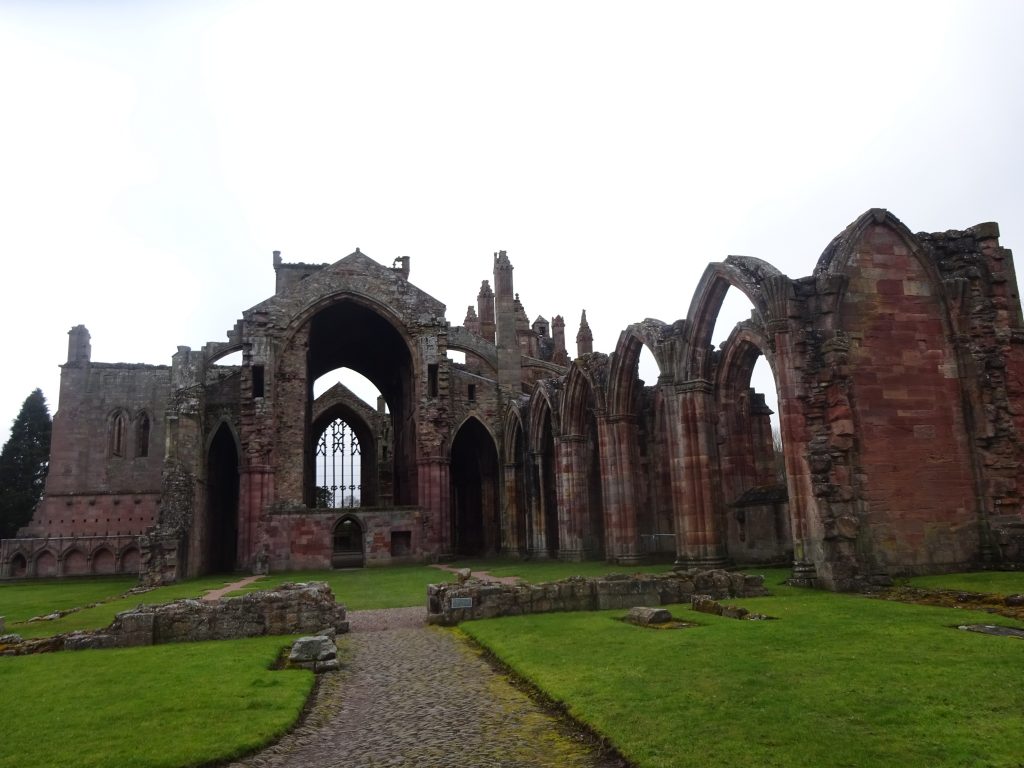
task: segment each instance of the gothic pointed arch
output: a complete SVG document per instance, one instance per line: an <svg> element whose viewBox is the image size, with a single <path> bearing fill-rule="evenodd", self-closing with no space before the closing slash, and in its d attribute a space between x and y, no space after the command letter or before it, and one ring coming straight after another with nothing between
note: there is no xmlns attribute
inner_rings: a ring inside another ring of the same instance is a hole
<svg viewBox="0 0 1024 768"><path fill-rule="evenodd" d="M145 458L149 456L150 452L150 443L152 428L152 422L149 414L144 408L137 413L135 420L135 458Z"/></svg>
<svg viewBox="0 0 1024 768"><path fill-rule="evenodd" d="M389 419L388 415L372 408L341 383L337 383L318 397L313 404L309 448L315 465L312 480L315 484L315 506L328 508L372 506L378 503L380 464L390 462L389 445L379 452L378 440L387 441L382 422Z"/></svg>
<svg viewBox="0 0 1024 768"><path fill-rule="evenodd" d="M240 484L239 475L241 452L234 427L228 419L222 419L215 426L207 439L206 463L205 503L193 531L191 548L198 560L197 567L199 573L227 572L235 569L238 555L239 511Z"/></svg>
<svg viewBox="0 0 1024 768"><path fill-rule="evenodd" d="M528 507L526 494L529 483L529 463L527 453L527 443L521 410L526 397L510 400L505 409L502 421L502 445L503 477L501 507L502 553L509 555L520 555L526 553Z"/></svg>
<svg viewBox="0 0 1024 768"><path fill-rule="evenodd" d="M608 356L600 353L591 353L572 361L562 393L561 411L565 434L580 435L584 433L588 418L597 412L605 413L607 406Z"/></svg>
<svg viewBox="0 0 1024 768"><path fill-rule="evenodd" d="M15 551L10 557L8 565L8 572L11 577L19 578L27 575L28 571L28 561L26 555L20 551Z"/></svg>
<svg viewBox="0 0 1024 768"><path fill-rule="evenodd" d="M777 391L773 354L769 337L762 326L748 320L736 325L722 347L715 373L714 389L717 409L717 439L719 447L716 485L722 490L719 528L730 557L737 562L791 562L793 558L792 525L788 504L789 492L781 445L776 446L771 419L772 413L763 393L753 389L751 378L758 360L764 356L773 370L773 385Z"/></svg>
<svg viewBox="0 0 1024 768"><path fill-rule="evenodd" d="M686 353L682 373L684 380L711 379L713 374L712 335L726 294L732 286L743 293L752 304L759 323L765 327L785 320L786 304L789 294L790 279L768 262L752 257L730 256L724 261L712 263L707 266L695 290L687 314L685 340Z"/></svg>
<svg viewBox="0 0 1024 768"><path fill-rule="evenodd" d="M50 548L46 547L35 553L33 560L33 576L40 577L56 576L58 573L58 558Z"/></svg>
<svg viewBox="0 0 1024 768"><path fill-rule="evenodd" d="M558 494L555 467L556 460L555 439L562 434L559 416L558 381L547 379L537 382L530 401L528 430L530 467L530 505L527 536L527 550L533 557L557 557L560 547Z"/></svg>
<svg viewBox="0 0 1024 768"><path fill-rule="evenodd" d="M450 448L452 538L454 553L465 556L496 555L502 549L499 501L499 473L497 443L485 424L474 416L467 417L454 433Z"/></svg>
<svg viewBox="0 0 1024 768"><path fill-rule="evenodd" d="M414 353L414 345L407 328L394 309L354 292L342 290L313 304L296 318L291 327L293 335L275 373L289 392L293 389L296 408L305 403L305 420L308 425L313 419L310 387L312 382L327 372L340 368L348 368L366 377L380 392L388 406L392 444L385 472L391 477L392 496L395 504L416 504L418 496L418 454L422 448L417 444L416 414L419 395L438 397L439 364L423 365L421 356ZM315 469L311 451L307 446L304 455L304 487L290 492L309 506L316 505ZM373 443L372 435L361 427L366 418L351 425L364 434L359 435L362 445ZM319 437L321 424L310 424L308 446ZM292 382L286 372L295 368L305 368L303 378ZM438 445L434 449L439 455L443 447Z"/></svg>
<svg viewBox="0 0 1024 768"><path fill-rule="evenodd" d="M108 452L111 457L123 458L127 455L128 445L128 431L129 415L125 409L119 408L111 412L109 416L108 437Z"/></svg>
<svg viewBox="0 0 1024 768"><path fill-rule="evenodd" d="M845 376L836 378L829 388L832 429L847 439L849 463L857 468L855 488L857 502L843 511L846 533L842 541L847 550L880 552L915 567L933 569L968 560L979 543L969 521L977 519L980 493L976 481L983 471L969 448L970 425L983 417L984 409L964 388L964 369L974 364L972 357L958 353L945 287L938 273L937 260L895 216L882 209L872 209L857 219L826 249L815 273L843 278L835 297L835 324L842 332L831 343L842 350ZM945 530L942 546L922 547L915 543L934 535L938 528ZM944 488L942 503L935 504L934 488ZM861 568L882 568L862 560Z"/></svg>
<svg viewBox="0 0 1024 768"><path fill-rule="evenodd" d="M529 451L536 452L543 449L543 433L546 427L553 436L562 434L560 415L561 416L559 391L561 383L557 380L551 379L544 379L537 382L529 401L527 433L529 437Z"/></svg>
<svg viewBox="0 0 1024 768"><path fill-rule="evenodd" d="M96 575L110 575L117 572L116 563L116 558L113 551L110 546L105 543L93 550L90 556L90 560L92 565L92 573Z"/></svg>
<svg viewBox="0 0 1024 768"><path fill-rule="evenodd" d="M90 570L90 564L89 557L79 545L75 544L68 547L61 553L60 558L62 566L61 572L62 576L83 575L89 574Z"/></svg>
<svg viewBox="0 0 1024 768"><path fill-rule="evenodd" d="M502 431L503 461L514 464L522 459L522 449L525 444L524 439L525 432L523 423L522 406L520 400L512 400L507 404L502 421L503 426Z"/></svg>

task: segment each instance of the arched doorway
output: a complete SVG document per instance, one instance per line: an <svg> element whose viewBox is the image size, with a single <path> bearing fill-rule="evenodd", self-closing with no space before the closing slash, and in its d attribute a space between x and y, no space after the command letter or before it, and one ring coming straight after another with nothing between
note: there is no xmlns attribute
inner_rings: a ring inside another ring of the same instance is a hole
<svg viewBox="0 0 1024 768"><path fill-rule="evenodd" d="M363 567L365 563L363 537L363 529L358 519L351 515L345 515L335 524L332 534L332 558L331 562L333 568L346 568Z"/></svg>
<svg viewBox="0 0 1024 768"><path fill-rule="evenodd" d="M390 425L386 430L390 441L389 455L380 463L388 466L377 468L390 479L391 497L395 505L415 505L418 496L415 427L416 405L413 361L407 341L391 322L375 310L353 299L344 298L317 313L309 322L307 388L307 422L309 444L315 443L329 424L323 421L313 424L314 383L323 375L339 369L348 369L363 376L377 389L384 400ZM305 481L306 505L317 506L316 452L307 449ZM343 409L331 415L340 418L357 431L357 438L365 447L373 436L358 434L365 420ZM362 459L371 459L366 469L374 469L372 457L363 452ZM357 484L346 480L346 486Z"/></svg>
<svg viewBox="0 0 1024 768"><path fill-rule="evenodd" d="M451 454L452 515L454 552L461 555L474 556L497 554L500 550L501 544L498 498L498 458L494 440L479 420L470 417L461 427L453 440Z"/></svg>
<svg viewBox="0 0 1024 768"><path fill-rule="evenodd" d="M201 548L201 573L234 571L236 565L238 534L239 468L237 445L228 424L222 423L215 434L208 451L206 498L206 522L204 539Z"/></svg>
<svg viewBox="0 0 1024 768"><path fill-rule="evenodd" d="M789 515L785 465L779 432L772 419L774 412L769 403L777 399L771 367L763 351L768 349L767 339L761 329L749 323L739 323L721 346L721 360L716 380L718 459L719 486L722 490L724 504L719 524L730 559L740 564L755 563L788 563L793 561L792 534Z"/></svg>

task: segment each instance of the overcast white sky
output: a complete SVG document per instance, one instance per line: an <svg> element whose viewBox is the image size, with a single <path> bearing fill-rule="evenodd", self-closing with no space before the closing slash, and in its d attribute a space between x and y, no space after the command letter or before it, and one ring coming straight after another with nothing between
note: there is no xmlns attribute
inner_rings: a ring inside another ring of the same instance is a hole
<svg viewBox="0 0 1024 768"><path fill-rule="evenodd" d="M332 262L358 248L385 265L401 254L412 256L412 281L448 305L448 319L459 325L500 248L508 251L529 317L564 314L571 343L581 309L586 307L598 350L611 352L622 328L649 315L668 322L683 317L704 265L732 253L766 258L792 277L809 274L828 241L868 207L888 207L914 231L964 228L982 221L1000 221L1003 245L1024 249L1024 4L1012 2L555 2L191 2L0 0L0 247L4 248L0 316L6 343L0 389L0 438L33 388L41 386L54 410L69 328L82 322L91 330L94 361L168 363L176 347L221 339L243 310L273 293L272 249L291 261Z"/></svg>

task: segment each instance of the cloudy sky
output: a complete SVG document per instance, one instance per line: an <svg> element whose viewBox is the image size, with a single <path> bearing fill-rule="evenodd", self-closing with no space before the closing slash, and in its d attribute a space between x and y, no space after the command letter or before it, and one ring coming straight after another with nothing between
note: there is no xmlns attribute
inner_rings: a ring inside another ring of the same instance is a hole
<svg viewBox="0 0 1024 768"><path fill-rule="evenodd" d="M515 283L530 316L564 314L571 339L585 307L600 351L611 351L622 327L649 316L670 322L684 316L703 266L733 253L766 258L792 277L808 274L830 239L868 207L888 207L914 231L960 229L984 221L1000 221L1003 245L1024 249L1024 4L1012 2L576 2L262 2L122 0L0 0L0 245L4 252L0 315L6 343L0 390L0 438L31 390L41 386L54 409L70 326L90 328L95 361L168 363L176 347L221 339L243 310L273 293L272 250L291 261L332 262L358 248L385 265L401 254L412 256L412 281L448 305L448 319L458 325L491 269L491 253L505 248L515 266ZM728 325L749 311L731 301Z"/></svg>

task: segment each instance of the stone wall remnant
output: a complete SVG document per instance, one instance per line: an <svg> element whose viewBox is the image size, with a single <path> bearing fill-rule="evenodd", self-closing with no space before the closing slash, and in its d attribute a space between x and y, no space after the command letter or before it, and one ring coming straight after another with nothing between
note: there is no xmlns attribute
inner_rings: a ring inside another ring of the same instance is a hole
<svg viewBox="0 0 1024 768"><path fill-rule="evenodd" d="M287 583L273 590L256 591L240 596L210 601L186 599L160 605L144 605L119 613L108 627L102 630L74 632L8 646L2 653L14 655L37 652L142 646L167 643L238 639L248 637L318 632L327 629L340 633L349 631L345 606L336 603L329 585L323 582Z"/></svg>
<svg viewBox="0 0 1024 768"><path fill-rule="evenodd" d="M589 611L644 606L651 607L688 602L694 594L707 594L718 598L763 596L769 594L763 585L763 576L716 570L693 570L663 574L612 574L597 578L575 577L549 583L506 585L472 579L460 584L430 584L427 593L428 622L450 627L462 621L512 615L567 611Z"/></svg>

